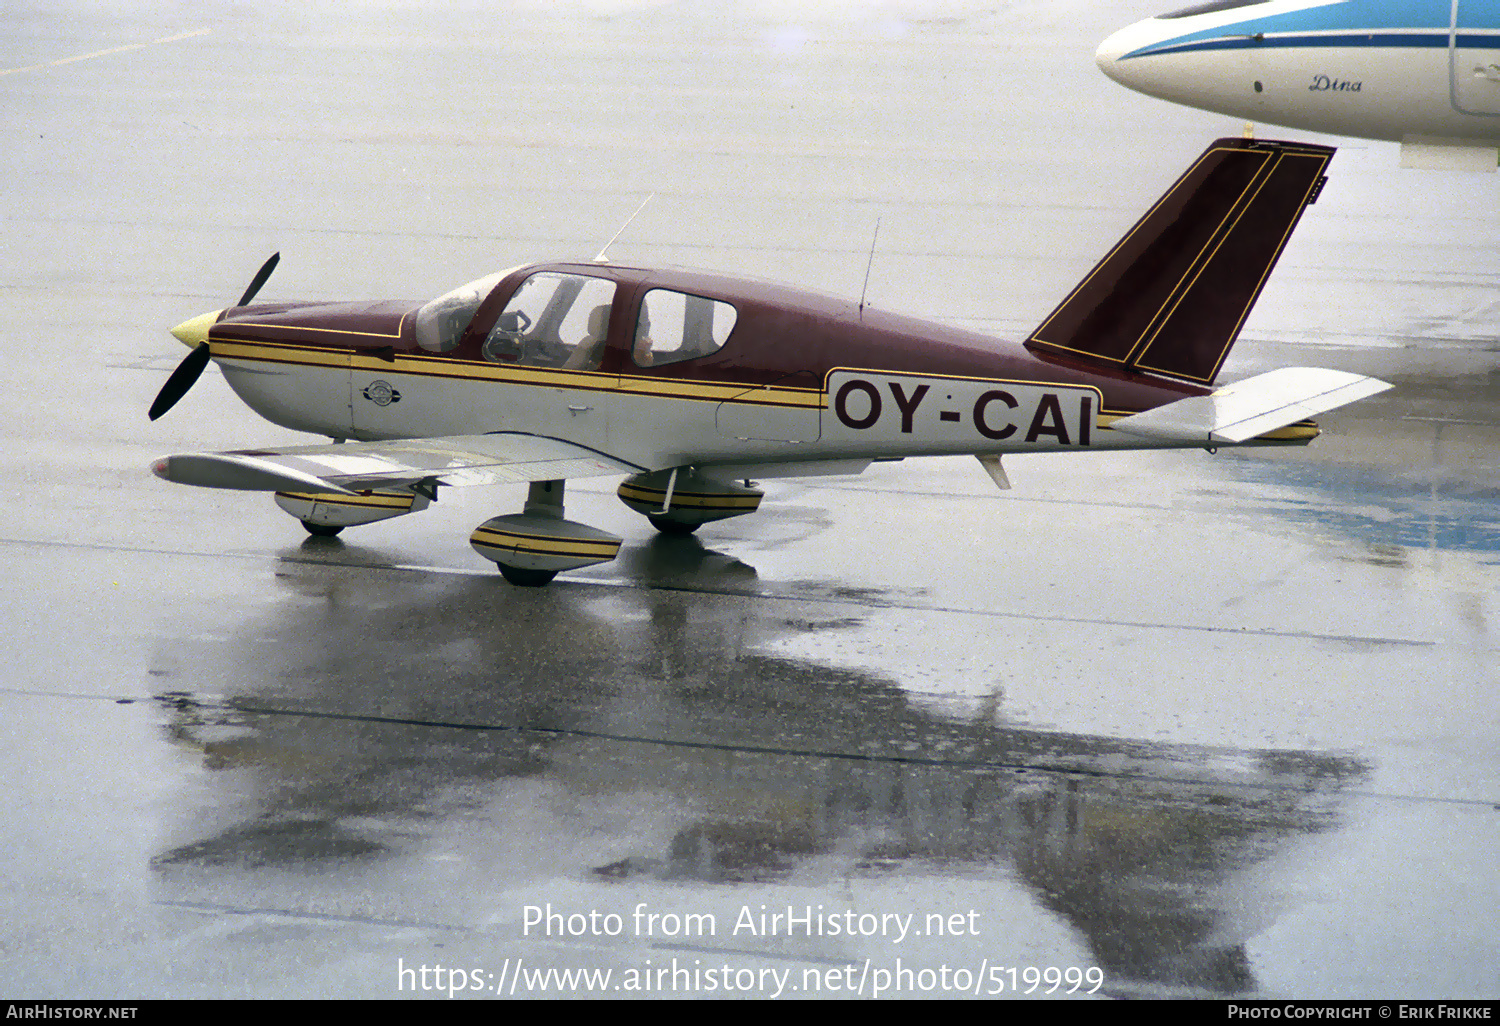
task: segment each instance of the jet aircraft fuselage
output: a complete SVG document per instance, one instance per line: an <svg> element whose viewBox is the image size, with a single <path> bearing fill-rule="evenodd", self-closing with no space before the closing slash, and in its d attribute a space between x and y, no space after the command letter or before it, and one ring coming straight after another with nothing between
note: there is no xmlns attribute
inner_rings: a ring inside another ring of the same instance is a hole
<svg viewBox="0 0 1500 1026"><path fill-rule="evenodd" d="M1099 46L1095 59L1104 73L1124 85L1157 98L1254 121L1326 133L1402 142L1403 162L1415 166L1469 166L1494 170L1500 138L1500 0L1214 0L1130 25L1111 36Z"/></svg>

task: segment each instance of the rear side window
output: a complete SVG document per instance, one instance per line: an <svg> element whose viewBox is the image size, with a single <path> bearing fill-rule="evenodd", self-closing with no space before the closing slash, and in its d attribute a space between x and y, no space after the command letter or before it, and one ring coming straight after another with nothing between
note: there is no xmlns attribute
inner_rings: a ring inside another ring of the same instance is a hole
<svg viewBox="0 0 1500 1026"><path fill-rule="evenodd" d="M632 354L635 364L642 367L657 366L700 358L717 352L727 341L737 321L737 310L729 303L700 296L662 289L651 289L643 298L637 322Z"/></svg>

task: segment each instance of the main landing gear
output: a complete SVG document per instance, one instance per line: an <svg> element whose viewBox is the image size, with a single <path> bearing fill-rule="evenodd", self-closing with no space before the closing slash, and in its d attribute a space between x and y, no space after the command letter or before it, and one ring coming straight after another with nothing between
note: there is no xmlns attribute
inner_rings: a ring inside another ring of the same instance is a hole
<svg viewBox="0 0 1500 1026"><path fill-rule="evenodd" d="M533 587L547 584L558 572L606 562L616 557L622 540L610 533L563 519L563 481L533 482L523 513L493 518L475 530L470 540L475 550L496 563L507 581L520 586ZM632 476L619 486L618 495L627 506L646 516L656 529L666 534L688 535L704 523L754 512L764 494L750 486L714 480L688 467Z"/></svg>
<svg viewBox="0 0 1500 1026"><path fill-rule="evenodd" d="M508 582L523 587L537 587L547 584L558 572L610 561L617 555L622 539L607 532L563 518L564 481L532 482L523 513L495 517L480 525L470 537L471 546L481 555L495 562Z"/></svg>
<svg viewBox="0 0 1500 1026"><path fill-rule="evenodd" d="M623 481L616 492L628 507L644 515L659 532L671 535L689 535L705 523L755 512L764 496L762 492L749 486L712 479L689 467L636 475Z"/></svg>
<svg viewBox="0 0 1500 1026"><path fill-rule="evenodd" d="M564 484L562 480L532 482L522 513L494 517L477 527L469 539L478 554L496 563L507 582L524 588L547 585L560 572L614 560L623 540L608 532L564 519ZM704 523L755 512L764 494L750 485L717 480L687 466L675 469L635 475L618 486L618 497L665 535L689 535ZM423 510L431 503L432 488L359 494L276 492L275 502L315 537L332 537L346 528Z"/></svg>
<svg viewBox="0 0 1500 1026"><path fill-rule="evenodd" d="M365 495L346 495L338 493L307 493L277 492L274 499L279 507L300 521L309 534L315 537L334 537L346 527L366 524L423 510L431 503L427 496L404 490L393 492L375 492Z"/></svg>

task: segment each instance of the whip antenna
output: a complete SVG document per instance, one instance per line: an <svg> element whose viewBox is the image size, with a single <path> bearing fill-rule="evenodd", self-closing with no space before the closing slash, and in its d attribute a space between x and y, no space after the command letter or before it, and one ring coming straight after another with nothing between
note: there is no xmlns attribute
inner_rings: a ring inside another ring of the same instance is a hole
<svg viewBox="0 0 1500 1026"><path fill-rule="evenodd" d="M647 196L610 240L603 246L597 255L592 259L594 263L608 263L607 250L619 237L629 225L651 200L656 193L652 192Z"/></svg>
<svg viewBox="0 0 1500 1026"><path fill-rule="evenodd" d="M866 273L859 306L859 312L861 319L865 305L865 301L868 285L881 219L877 217L868 260Z"/></svg>

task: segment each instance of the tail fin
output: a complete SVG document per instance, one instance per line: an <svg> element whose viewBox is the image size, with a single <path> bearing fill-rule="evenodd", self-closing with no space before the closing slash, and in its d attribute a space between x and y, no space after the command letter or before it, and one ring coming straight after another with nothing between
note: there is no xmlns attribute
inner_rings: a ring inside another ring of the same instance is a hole
<svg viewBox="0 0 1500 1026"><path fill-rule="evenodd" d="M1026 341L1030 348L1207 385L1212 383L1304 208L1317 198L1333 148L1316 145L1228 138L1214 142Z"/></svg>

